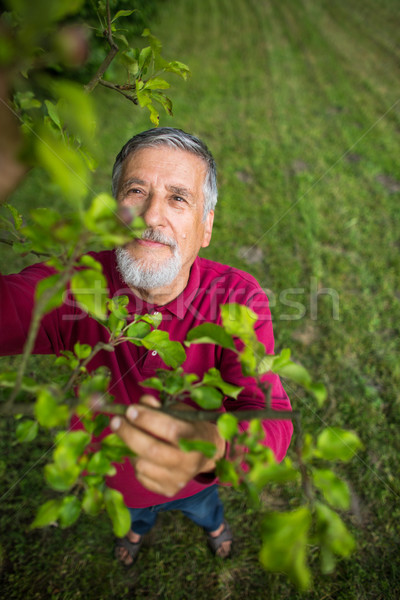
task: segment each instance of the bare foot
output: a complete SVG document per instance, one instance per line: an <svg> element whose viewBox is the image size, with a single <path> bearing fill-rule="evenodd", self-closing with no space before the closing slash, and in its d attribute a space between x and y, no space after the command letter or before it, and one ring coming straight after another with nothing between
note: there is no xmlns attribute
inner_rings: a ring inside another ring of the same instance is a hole
<svg viewBox="0 0 400 600"><path fill-rule="evenodd" d="M117 546L115 550L115 557L126 566L132 565L136 557L131 555L127 549L122 546ZM132 543L136 544L141 540L141 536L131 530L130 530L126 536L127 540Z"/></svg>
<svg viewBox="0 0 400 600"><path fill-rule="evenodd" d="M227 558L230 554L232 545L232 541L230 540L222 542L220 546L216 552L216 556L220 557L221 558ZM222 523L220 527L216 530L214 532L210 532L209 535L214 538L218 537L224 530L225 528L225 523Z"/></svg>

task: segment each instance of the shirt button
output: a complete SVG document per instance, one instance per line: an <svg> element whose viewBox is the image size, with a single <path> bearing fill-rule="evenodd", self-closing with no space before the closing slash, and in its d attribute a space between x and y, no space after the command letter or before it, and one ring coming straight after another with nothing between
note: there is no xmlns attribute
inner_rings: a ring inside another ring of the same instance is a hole
<svg viewBox="0 0 400 600"><path fill-rule="evenodd" d="M155 311L154 310L153 315L159 315L160 314L159 311Z"/></svg>
<svg viewBox="0 0 400 600"><path fill-rule="evenodd" d="M152 356L156 356L157 355L157 351L152 351L151 355L152 353Z"/></svg>

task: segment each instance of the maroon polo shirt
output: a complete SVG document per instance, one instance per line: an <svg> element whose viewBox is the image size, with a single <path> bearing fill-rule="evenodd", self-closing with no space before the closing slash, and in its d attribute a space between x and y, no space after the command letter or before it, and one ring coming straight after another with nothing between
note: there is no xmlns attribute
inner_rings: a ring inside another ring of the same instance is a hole
<svg viewBox="0 0 400 600"><path fill-rule="evenodd" d="M221 324L220 305L230 303L240 303L252 309L259 316L255 329L258 338L264 345L268 354L274 354L274 342L271 318L266 295L252 276L237 269L198 257L192 266L188 283L184 291L171 302L163 306L149 304L136 297L122 281L116 266L115 254L112 250L91 254L101 263L108 282L109 296L126 294L129 299L128 309L131 314L162 313L160 329L168 332L171 339L182 342L191 328L206 322ZM26 268L19 274L0 277L0 355L21 354L29 326L34 299L34 291L38 281L52 273L52 269L42 263ZM139 383L155 374L156 369L166 367L156 350L150 351L129 342L116 347L114 352L100 351L90 363L90 370L105 364L111 371L110 391L116 402L128 405L137 402L146 390ZM99 341L108 342L108 334L104 327L81 310L71 295L67 293L63 306L44 316L35 346L35 354L58 354L63 350L72 350L77 341L94 345ZM265 404L263 394L252 377L244 377L235 353L212 344L193 344L187 350L187 358L182 368L188 373L196 373L200 379L212 366L219 369L225 381L244 388L236 401L225 397L222 410L261 409ZM137 481L132 464L127 460L122 464L116 464L117 474L107 480L108 485L121 491L128 507L145 507L193 495L217 480L210 474L198 477L190 482L173 498L150 492ZM267 421L262 422L266 433L265 444L271 448L279 461L285 456L292 434L292 424L290 420ZM261 378L271 386L272 408L276 410L290 410L290 403L277 375L268 372ZM241 428L245 429L247 424L242 422ZM79 426L74 420L72 427Z"/></svg>

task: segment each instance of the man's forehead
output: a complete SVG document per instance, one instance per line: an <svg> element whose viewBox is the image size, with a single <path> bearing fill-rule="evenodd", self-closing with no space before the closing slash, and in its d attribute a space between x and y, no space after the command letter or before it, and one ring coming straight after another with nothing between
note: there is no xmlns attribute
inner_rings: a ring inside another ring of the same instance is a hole
<svg viewBox="0 0 400 600"><path fill-rule="evenodd" d="M154 174L157 176L161 174L168 183L169 186L174 186L177 188L192 188L192 192L197 185L202 187L206 176L207 166L203 158L195 154L185 150L177 149L166 146L158 146L141 148L127 156L122 166L122 176L120 180L121 187L131 180L133 182L145 184L149 183Z"/></svg>
<svg viewBox="0 0 400 600"><path fill-rule="evenodd" d="M124 166L131 164L131 165L143 163L157 159L161 154L168 160L179 163L186 159L186 162L192 163L192 167L193 169L205 171L207 167L206 161L196 153L183 149L172 147L165 144L159 144L161 145L143 147L136 149L126 157L123 163Z"/></svg>

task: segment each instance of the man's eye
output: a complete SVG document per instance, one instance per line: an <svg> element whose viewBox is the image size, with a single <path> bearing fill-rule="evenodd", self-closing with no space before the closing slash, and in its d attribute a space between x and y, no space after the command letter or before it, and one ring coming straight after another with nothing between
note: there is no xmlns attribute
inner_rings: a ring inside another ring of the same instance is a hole
<svg viewBox="0 0 400 600"><path fill-rule="evenodd" d="M182 197L178 196L174 196L173 199L179 203L182 203L187 201Z"/></svg>
<svg viewBox="0 0 400 600"><path fill-rule="evenodd" d="M127 193L130 194L135 194L137 195L142 193L143 192L139 189L135 188L130 188L132 189L129 189Z"/></svg>

